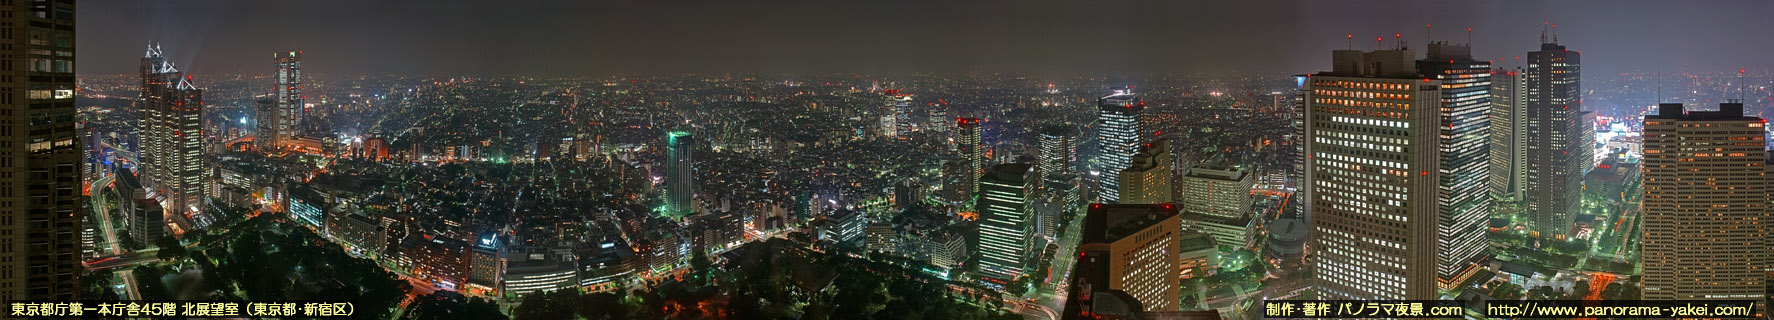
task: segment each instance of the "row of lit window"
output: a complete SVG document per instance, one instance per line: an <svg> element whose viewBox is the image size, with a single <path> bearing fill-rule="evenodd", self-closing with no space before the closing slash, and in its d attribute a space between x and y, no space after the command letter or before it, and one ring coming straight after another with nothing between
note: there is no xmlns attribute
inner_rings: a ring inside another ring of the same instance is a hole
<svg viewBox="0 0 1774 320"><path fill-rule="evenodd" d="M1410 100L1410 94L1403 94L1379 92L1350 91L1341 90L1314 89L1314 95L1340 97L1372 99Z"/></svg>
<svg viewBox="0 0 1774 320"><path fill-rule="evenodd" d="M1315 81L1314 85L1320 87L1331 87L1357 89L1395 90L1409 90L1411 85L1402 83L1384 83L1364 81L1325 80Z"/></svg>
<svg viewBox="0 0 1774 320"><path fill-rule="evenodd" d="M1349 99L1317 98L1314 103L1321 104L1340 105L1344 106L1359 107L1386 108L1392 109L1409 110L1411 105L1408 103L1362 101Z"/></svg>

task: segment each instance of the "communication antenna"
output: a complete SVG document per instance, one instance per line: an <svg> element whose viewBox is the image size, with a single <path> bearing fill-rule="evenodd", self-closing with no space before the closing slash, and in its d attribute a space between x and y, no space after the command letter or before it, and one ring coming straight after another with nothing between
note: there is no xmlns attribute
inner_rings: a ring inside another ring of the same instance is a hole
<svg viewBox="0 0 1774 320"><path fill-rule="evenodd" d="M1397 50L1403 50L1405 45L1401 38L1402 34L1400 33L1395 33L1395 40L1396 44L1395 45Z"/></svg>
<svg viewBox="0 0 1774 320"><path fill-rule="evenodd" d="M1381 48L1383 41L1383 36L1377 36L1376 39L1376 45L1375 50L1379 50Z"/></svg>
<svg viewBox="0 0 1774 320"><path fill-rule="evenodd" d="M1426 43L1433 43L1432 30L1432 24L1427 24L1425 25L1426 29Z"/></svg>
<svg viewBox="0 0 1774 320"><path fill-rule="evenodd" d="M1657 84L1656 104L1662 104L1661 95L1662 83L1660 77L1660 71L1654 73L1654 80Z"/></svg>
<svg viewBox="0 0 1774 320"><path fill-rule="evenodd" d="M1739 86L1740 96L1739 101L1745 101L1746 95L1745 87L1746 79L1745 80L1746 72L1746 68L1740 68L1739 73L1739 79L1740 77Z"/></svg>
<svg viewBox="0 0 1774 320"><path fill-rule="evenodd" d="M1543 21L1543 23L1540 23L1540 43L1547 43L1547 28L1552 28L1552 21Z"/></svg>
<svg viewBox="0 0 1774 320"><path fill-rule="evenodd" d="M1468 45L1469 47L1472 43L1472 30L1474 30L1470 27L1466 29L1466 30L1468 34Z"/></svg>
<svg viewBox="0 0 1774 320"><path fill-rule="evenodd" d="M1352 50L1352 34L1348 34L1347 37L1348 45L1348 49L1351 50Z"/></svg>

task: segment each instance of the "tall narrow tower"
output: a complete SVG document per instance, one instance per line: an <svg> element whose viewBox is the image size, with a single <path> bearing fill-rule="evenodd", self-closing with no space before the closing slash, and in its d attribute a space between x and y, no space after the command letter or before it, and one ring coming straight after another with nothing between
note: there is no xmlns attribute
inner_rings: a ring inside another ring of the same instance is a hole
<svg viewBox="0 0 1774 320"><path fill-rule="evenodd" d="M168 212L177 214L197 212L204 187L202 176L204 165L203 153L202 90L193 86L191 77L183 74L170 62L166 61L159 47L154 45L143 60L141 97L137 104L144 114L141 118L143 131L138 135L144 150L140 156L145 173L144 183L162 199Z"/></svg>
<svg viewBox="0 0 1774 320"><path fill-rule="evenodd" d="M667 214L676 217L687 216L695 210L692 202L694 193L694 173L692 155L694 144L690 133L682 131L674 131L667 134L666 149L667 156L666 169L666 188L667 192L666 203Z"/></svg>
<svg viewBox="0 0 1774 320"><path fill-rule="evenodd" d="M1720 104L1718 111L1685 111L1680 103L1660 104L1658 114L1644 116L1643 233L1643 298L1651 300L1690 300L1717 299L1761 301L1766 293L1765 275L1770 253L1761 241L1768 238L1767 196L1765 119L1744 115L1743 103L1735 102Z"/></svg>
<svg viewBox="0 0 1774 320"><path fill-rule="evenodd" d="M1522 212L1527 219L1528 230L1542 238L1561 239L1567 235L1579 210L1582 173L1592 160L1583 158L1580 134L1582 130L1580 95L1580 54L1556 43L1544 43L1540 50L1528 53L1529 64L1526 70L1526 93L1525 124L1521 127L1527 158L1524 163L1523 200Z"/></svg>
<svg viewBox="0 0 1774 320"><path fill-rule="evenodd" d="M1145 108L1144 103L1127 88L1117 88L1109 95L1099 98L1097 128L1099 148L1099 203L1118 203L1120 199L1120 188L1119 173L1130 166L1133 155L1139 152L1143 142L1140 119Z"/></svg>
<svg viewBox="0 0 1774 320"><path fill-rule="evenodd" d="M1526 157L1524 131L1527 84L1524 72L1519 68L1512 70L1498 70L1493 72L1491 91L1492 118L1490 128L1490 193L1500 207L1516 207L1513 204L1521 200L1524 168Z"/></svg>
<svg viewBox="0 0 1774 320"><path fill-rule="evenodd" d="M1489 141L1486 134L1490 127L1490 110L1491 62L1471 59L1470 47L1442 42L1431 42L1424 60L1418 60L1418 68L1425 77L1438 80L1441 87L1438 107L1442 110L1435 147L1439 150L1441 178L1437 181L1439 202L1438 251L1437 274L1440 289L1451 290L1478 269L1476 265L1487 244L1485 236L1492 203L1485 191L1489 170Z"/></svg>
<svg viewBox="0 0 1774 320"><path fill-rule="evenodd" d="M88 215L82 209L86 202L81 195L79 166L81 143L76 141L75 74L75 4L70 1L1 1L0 36L0 63L8 67L0 70L0 86L8 93L0 97L0 122L0 135L6 142L0 144L0 301L15 301L27 299L77 299L82 276L80 234L81 221Z"/></svg>
<svg viewBox="0 0 1774 320"><path fill-rule="evenodd" d="M137 102L138 120L137 144L139 148L137 161L144 175L141 180L148 184L154 183L153 179L163 175L156 171L165 167L155 165L158 156L165 153L165 132L159 131L166 127L159 123L167 118L165 108L158 107L169 99L170 91L182 77L181 73L171 62L166 60L159 44L150 44L141 62L139 71L141 80Z"/></svg>
<svg viewBox="0 0 1774 320"><path fill-rule="evenodd" d="M965 173L961 178L961 188L967 188L964 194L971 196L978 192L978 179L984 172L984 151L983 153L981 122L978 118L959 118L956 122L957 135L956 140L956 148L960 154Z"/></svg>
<svg viewBox="0 0 1774 320"><path fill-rule="evenodd" d="M301 51L290 51L286 53L273 54L275 64L273 102L276 106L270 110L275 113L269 115L261 114L259 121L273 121L269 127L275 129L268 134L261 132L257 138L261 147L267 150L279 148L286 141L300 134L302 124L305 119L305 97L302 91L303 78L301 72Z"/></svg>

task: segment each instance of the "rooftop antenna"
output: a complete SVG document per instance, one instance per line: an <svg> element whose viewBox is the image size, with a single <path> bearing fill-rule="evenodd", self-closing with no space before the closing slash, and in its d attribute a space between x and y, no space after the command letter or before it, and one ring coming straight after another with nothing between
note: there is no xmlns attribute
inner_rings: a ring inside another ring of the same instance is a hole
<svg viewBox="0 0 1774 320"><path fill-rule="evenodd" d="M1383 41L1383 36L1377 36L1376 39L1376 45L1375 50L1379 50L1381 48Z"/></svg>
<svg viewBox="0 0 1774 320"><path fill-rule="evenodd" d="M1426 43L1433 43L1432 30L1432 24L1427 24L1425 25L1426 29Z"/></svg>
<svg viewBox="0 0 1774 320"><path fill-rule="evenodd" d="M1541 36L1541 39L1540 39L1542 43L1548 43L1547 41L1548 37L1547 36L1550 25L1549 21L1545 21L1547 22L1543 22L1543 28Z"/></svg>
<svg viewBox="0 0 1774 320"><path fill-rule="evenodd" d="M1401 38L1402 33L1395 33L1395 40L1396 44L1395 45L1397 50L1401 50L1405 49L1405 45Z"/></svg>
<svg viewBox="0 0 1774 320"><path fill-rule="evenodd" d="M1556 32L1556 24L1551 24L1550 27L1551 27L1552 35L1552 43L1558 43L1558 36Z"/></svg>
<svg viewBox="0 0 1774 320"><path fill-rule="evenodd" d="M1474 30L1470 27L1466 29L1466 30L1468 34L1468 45L1469 47L1472 43L1472 30Z"/></svg>
<svg viewBox="0 0 1774 320"><path fill-rule="evenodd" d="M1348 34L1347 37L1348 44L1348 48L1349 50L1353 50L1352 47L1352 34Z"/></svg>

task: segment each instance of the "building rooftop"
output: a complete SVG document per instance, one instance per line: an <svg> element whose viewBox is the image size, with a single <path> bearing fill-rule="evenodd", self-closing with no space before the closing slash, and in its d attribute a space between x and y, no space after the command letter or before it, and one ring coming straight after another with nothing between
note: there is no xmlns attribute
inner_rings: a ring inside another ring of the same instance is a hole
<svg viewBox="0 0 1774 320"><path fill-rule="evenodd" d="M985 174L982 180L995 180L1019 185L1027 182L1026 175L1033 167L1033 165L1024 163L1007 163L992 166L990 171Z"/></svg>
<svg viewBox="0 0 1774 320"><path fill-rule="evenodd" d="M1092 204L1084 220L1081 243L1100 243L1111 242L1126 236L1133 234L1178 215L1178 207L1172 204Z"/></svg>
<svg viewBox="0 0 1774 320"><path fill-rule="evenodd" d="M1207 234L1196 232L1191 232L1185 231L1180 234L1180 252L1191 252L1207 250L1217 250L1211 236Z"/></svg>
<svg viewBox="0 0 1774 320"><path fill-rule="evenodd" d="M1234 166L1222 164L1199 164L1188 167L1183 174L1187 177L1234 181L1241 181L1251 173Z"/></svg>
<svg viewBox="0 0 1774 320"><path fill-rule="evenodd" d="M1646 119L1667 119L1693 121L1720 121L1743 120L1761 120L1761 118L1745 116L1742 102L1728 102L1719 104L1719 110L1713 111L1691 110L1685 110L1682 103L1663 103L1658 105L1658 114L1645 116Z"/></svg>

